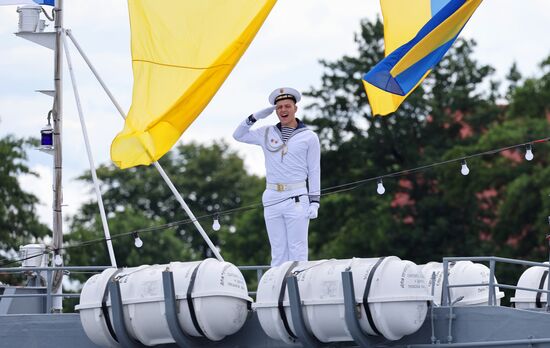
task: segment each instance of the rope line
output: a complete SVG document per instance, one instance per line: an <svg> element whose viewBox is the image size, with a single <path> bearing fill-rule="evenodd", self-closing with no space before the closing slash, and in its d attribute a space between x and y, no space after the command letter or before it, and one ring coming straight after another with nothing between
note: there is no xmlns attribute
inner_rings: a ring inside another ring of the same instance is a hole
<svg viewBox="0 0 550 348"><path fill-rule="evenodd" d="M55 249L50 248L44 254L91 245L128 236L136 235L140 233L147 233L185 225L217 216L228 216L239 212L243 212L256 209L263 205L264 208L279 204L289 199L294 199L295 197L317 195L326 196L345 192L353 190L369 182L375 181L386 178L395 178L427 170L435 167L457 162L461 162L472 158L499 153L507 150L524 147L536 143L542 143L550 141L550 137L547 137L531 141L490 150L468 155L461 157L420 166L373 177L366 178L321 189L320 195L316 192L310 192L307 194L294 195L280 199L264 202L253 203L245 206L225 210L203 215L192 219L186 219L163 224L111 235L111 238L101 238L93 239ZM13 260L4 259L0 261L0 266L3 266L27 260L37 255L25 258Z"/></svg>

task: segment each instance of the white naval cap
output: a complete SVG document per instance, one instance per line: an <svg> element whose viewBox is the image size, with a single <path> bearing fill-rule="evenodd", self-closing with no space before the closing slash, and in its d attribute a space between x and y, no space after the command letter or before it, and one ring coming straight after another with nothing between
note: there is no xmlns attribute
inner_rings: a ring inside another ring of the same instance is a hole
<svg viewBox="0 0 550 348"><path fill-rule="evenodd" d="M292 88L288 87L282 87L276 89L270 94L268 99L271 104L275 105L278 101L286 99L290 99L294 100L295 104L301 100L301 94L296 90Z"/></svg>

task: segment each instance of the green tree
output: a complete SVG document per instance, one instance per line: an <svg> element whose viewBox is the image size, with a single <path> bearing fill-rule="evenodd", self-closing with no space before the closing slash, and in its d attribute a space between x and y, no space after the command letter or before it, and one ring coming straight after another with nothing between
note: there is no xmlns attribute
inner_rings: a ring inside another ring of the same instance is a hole
<svg viewBox="0 0 550 348"><path fill-rule="evenodd" d="M150 166L121 170L111 165L98 167L98 176L101 180L104 205L108 214L110 230L113 235L175 222L184 222L171 227L138 233L144 244L142 248L135 248L132 235L112 239L118 263L122 266L134 266L150 263L165 263L178 260L185 261L214 257L208 247L154 167ZM242 254L254 259L256 255L263 255L256 240L263 234L263 230L255 230L253 234L242 234L238 225L261 218L261 210L256 208L241 214L224 214L220 216L221 230L216 232L211 229L213 218L217 212L230 210L258 202L261 180L246 173L242 159L223 142L217 142L209 146L196 144L180 145L164 157L160 162L215 245L220 247L223 258L231 262L242 261ZM71 264L110 264L104 243L74 248L70 245L77 245L85 241L100 238L103 234L96 200L92 199L81 207L76 215L71 218L68 250ZM86 174L80 178L90 182L90 177Z"/></svg>
<svg viewBox="0 0 550 348"><path fill-rule="evenodd" d="M40 241L40 239L49 234L49 229L39 221L36 212L36 206L39 202L38 198L32 194L27 192L22 188L18 179L22 175L38 175L30 170L26 162L27 159L26 150L30 145L36 145L36 141L29 139L19 139L11 135L0 138L0 179L0 249L6 252L17 250L19 246L29 243Z"/></svg>
<svg viewBox="0 0 550 348"><path fill-rule="evenodd" d="M359 34L355 38L358 49L357 55L343 57L333 62L321 61L324 69L320 87L311 89L307 95L315 99L307 109L310 121L316 128L323 144L322 167L322 187L326 188L476 153L548 135L548 75L520 83L516 73L506 105L500 105L499 82L493 79L494 68L479 64L474 58L475 41L459 40L419 88L411 94L395 113L387 117L372 117L360 77L383 57L383 26L380 20L362 22ZM534 236L535 225L540 232L545 220L541 217L548 213L548 199L544 203L541 198L548 194L547 147L537 146L538 155L533 162L517 161L517 154L493 155L467 161L472 173L468 176L460 176L460 162L393 178L385 178L386 195L376 195L376 180L365 182L346 192L326 195L322 200L319 219L314 221L310 229L311 258L369 257L392 254L420 263L440 259L444 256L491 254L529 258L535 245L542 247L540 235ZM514 243L517 233L533 247L508 249L504 246ZM548 59L542 66L548 69ZM525 202L529 208L519 208Z"/></svg>
<svg viewBox="0 0 550 348"><path fill-rule="evenodd" d="M535 155L534 159L528 162L524 160L525 148L513 149L491 162L492 185L496 186L497 192L495 210L490 237L494 242L494 249L501 255L542 260L547 259L548 252L544 236L549 233L547 217L550 213L550 171L548 167L550 156L550 150L547 143L533 143L531 146ZM508 106L505 110L504 120L481 137L479 145L484 147L499 146L509 143L520 143L524 141L544 138L550 136L550 56L541 63L541 73L539 77L530 77L521 82L518 81L508 96Z"/></svg>

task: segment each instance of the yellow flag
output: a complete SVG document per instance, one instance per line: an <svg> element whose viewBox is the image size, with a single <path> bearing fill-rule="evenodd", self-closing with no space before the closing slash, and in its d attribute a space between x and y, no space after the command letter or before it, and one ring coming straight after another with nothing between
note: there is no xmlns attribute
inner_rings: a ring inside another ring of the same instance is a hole
<svg viewBox="0 0 550 348"><path fill-rule="evenodd" d="M128 0L130 18L132 59L134 79L132 104L123 129L114 139L111 146L111 160L122 169L140 165L147 165L161 158L177 141L181 135L203 110L223 83L253 39L277 0Z"/></svg>

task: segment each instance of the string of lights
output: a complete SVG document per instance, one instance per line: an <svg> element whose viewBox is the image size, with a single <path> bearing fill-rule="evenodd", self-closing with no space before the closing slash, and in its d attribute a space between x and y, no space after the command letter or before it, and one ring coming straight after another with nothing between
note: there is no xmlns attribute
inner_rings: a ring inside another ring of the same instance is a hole
<svg viewBox="0 0 550 348"><path fill-rule="evenodd" d="M478 157L500 153L507 150L521 148L525 148L525 160L530 161L534 159L533 145L539 143L544 143L550 141L550 137L543 138L490 150L420 166L413 168L394 172L382 175L370 177L325 188L321 189L320 196L327 196L353 190L367 183L377 181L376 193L382 195L387 191L383 185L383 179L400 177L423 171L440 166L460 162L461 166L460 171L462 175L468 175L470 171L466 160ZM60 255L62 250L77 248L104 242L111 240L129 236L133 236L135 245L138 249L143 246L143 242L139 235L145 233L153 232L170 228L194 223L194 219L185 219L160 225L158 225L112 235L110 239L102 238L93 239L51 250L44 252L47 253L54 252L54 262L57 266L62 264L62 260ZM229 209L196 217L196 221L208 219L213 219L212 230L217 231L221 228L220 221L220 217L255 209L262 207L268 207L296 197L292 196L281 199L263 203L259 202L236 208ZM13 260L0 260L0 267L30 259L28 258ZM316 194L316 192L312 192L309 194Z"/></svg>

